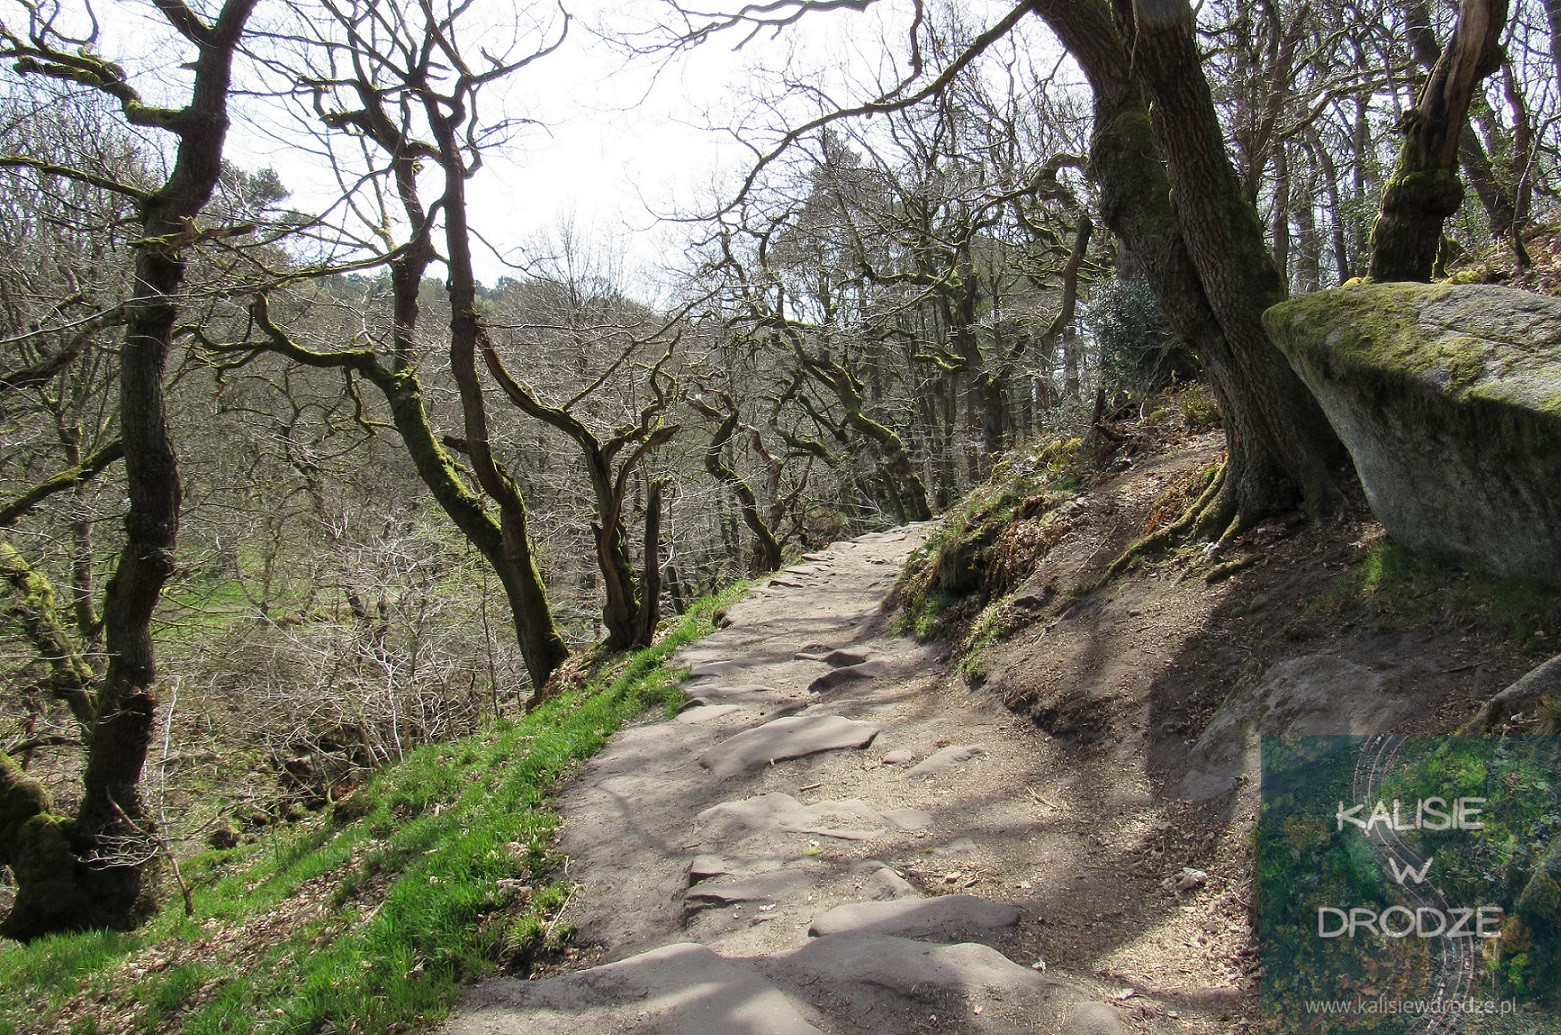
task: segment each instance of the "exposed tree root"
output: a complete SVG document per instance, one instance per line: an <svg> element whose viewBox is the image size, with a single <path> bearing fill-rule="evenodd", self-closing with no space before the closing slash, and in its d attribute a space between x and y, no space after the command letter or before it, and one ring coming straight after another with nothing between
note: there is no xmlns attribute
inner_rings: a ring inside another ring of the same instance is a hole
<svg viewBox="0 0 1561 1035"><path fill-rule="evenodd" d="M1158 554L1189 540L1210 536L1213 530L1220 529L1219 541L1223 542L1239 530L1234 491L1227 491L1226 464L1221 463L1209 473L1200 493L1189 508L1176 520L1134 541L1110 564L1100 579L1101 584L1121 576L1137 559Z"/></svg>
<svg viewBox="0 0 1561 1035"><path fill-rule="evenodd" d="M1546 700L1561 697L1561 655L1557 655L1538 666L1489 700L1472 720L1459 730L1460 735L1479 735L1487 733L1506 722L1515 714L1526 711Z"/></svg>

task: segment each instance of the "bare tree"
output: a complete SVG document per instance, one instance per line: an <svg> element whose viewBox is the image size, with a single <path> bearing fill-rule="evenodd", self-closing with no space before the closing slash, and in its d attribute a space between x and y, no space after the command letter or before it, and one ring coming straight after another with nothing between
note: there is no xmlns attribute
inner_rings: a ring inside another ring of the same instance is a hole
<svg viewBox="0 0 1561 1035"><path fill-rule="evenodd" d="M454 524L491 564L508 598L515 633L533 684L539 693L569 653L552 615L529 526L530 517L520 483L494 454L477 356L493 346L479 309L465 186L481 165L482 148L502 138L510 123L486 124L478 113L484 88L556 49L568 22L532 47L520 31L506 54L485 57L481 70L469 65L464 51L468 6L460 3L384 11L370 3L325 2L319 19L300 15L297 31L306 67L292 73L312 111L347 153L361 146L362 171L354 175L344 157L338 173L352 191L350 210L361 213L390 270L392 312L387 342L343 349L330 342L317 347L273 318L271 302L263 295L249 311L258 334L248 341L205 343L237 364L262 352L274 352L296 363L343 372L373 385L386 400L395 427L423 481ZM448 272L448 369L457 387L459 435L436 432L420 367L426 356L419 319L427 270L441 257ZM438 179L437 197L425 201L419 178L426 164ZM408 228L405 241L392 240L390 227L399 220ZM463 473L452 449L468 458L470 473Z"/></svg>
<svg viewBox="0 0 1561 1035"><path fill-rule="evenodd" d="M173 572L180 506L178 462L169 439L163 382L190 251L209 235L196 222L220 178L233 61L256 0L227 0L210 24L179 0L165 0L158 9L183 46L195 49L188 104L173 109L147 103L119 66L93 54L97 26L88 16L89 32L76 37L56 6L20 4L25 27L0 26L0 55L19 72L77 85L114 99L123 118L135 126L167 132L175 141L174 164L167 178L154 190L116 181L91 168L50 170L134 199L140 227L133 287L124 304L125 334L119 368L119 422L128 498L123 549L102 605L107 671L88 681L76 650L60 651L52 602L25 573L7 580L24 588L21 606L34 616L34 642L64 682L89 743L80 808L72 820L57 816L45 790L0 754L0 792L7 804L1 852L17 879L18 893L4 932L19 939L88 926L131 927L149 915L154 891L146 842L151 822L138 789L153 727L157 673L150 625L163 585Z"/></svg>

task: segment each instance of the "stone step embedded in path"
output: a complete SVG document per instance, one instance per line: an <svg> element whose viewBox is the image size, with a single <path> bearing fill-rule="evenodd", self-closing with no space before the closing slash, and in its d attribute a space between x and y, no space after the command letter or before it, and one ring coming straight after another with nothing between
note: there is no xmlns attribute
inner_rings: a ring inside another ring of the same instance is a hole
<svg viewBox="0 0 1561 1035"><path fill-rule="evenodd" d="M779 693L773 687L757 684L734 684L732 685L716 685L688 688L685 692L688 705L699 704L710 705L732 703L748 703L758 695Z"/></svg>
<svg viewBox="0 0 1561 1035"><path fill-rule="evenodd" d="M1076 989L1044 977L987 946L970 943L944 945L879 934L843 934L815 939L766 968L779 985L790 987L867 1030L888 1032L947 1029L996 1035L1062 1031L1063 1016L1084 998Z"/></svg>
<svg viewBox="0 0 1561 1035"><path fill-rule="evenodd" d="M748 875L722 875L707 879L693 885L684 895L685 903L696 905L727 905L744 902L773 902L804 897L819 881L823 867L810 861L799 861L780 868Z"/></svg>
<svg viewBox="0 0 1561 1035"><path fill-rule="evenodd" d="M932 814L916 809L877 810L860 799L821 802L805 806L792 796L784 793L768 793L745 799L723 802L703 810L696 819L696 827L707 840L728 843L753 834L795 834L823 836L846 840L867 840L882 836L891 830L910 831L926 829L932 824Z"/></svg>
<svg viewBox="0 0 1561 1035"><path fill-rule="evenodd" d="M987 753L984 747L977 745L950 745L940 749L923 761L907 771L906 776L913 778L929 777L954 768L964 763Z"/></svg>
<svg viewBox="0 0 1561 1035"><path fill-rule="evenodd" d="M749 773L774 763L835 750L858 749L867 747L880 731L878 726L834 715L814 715L779 718L737 734L701 754L698 761L717 777L723 779Z"/></svg>
<svg viewBox="0 0 1561 1035"><path fill-rule="evenodd" d="M981 944L944 945L879 934L845 934L818 938L785 955L730 960L697 943L672 944L588 970L532 982L493 982L476 987L442 1030L445 1035L576 1035L599 1032L620 1035L821 1035L823 1028L895 1033L922 1030L934 1015L933 1028L997 1035L1122 1035L1124 1029L1110 1006L1090 1000L1070 986L1048 979Z"/></svg>
<svg viewBox="0 0 1561 1035"><path fill-rule="evenodd" d="M856 664L839 667L814 679L808 686L809 693L820 694L852 682L872 679L886 673L888 665L878 660L870 660Z"/></svg>
<svg viewBox="0 0 1561 1035"><path fill-rule="evenodd" d="M837 668L862 664L870 659L871 652L842 649L806 649L793 655L795 660L822 662L832 668Z"/></svg>
<svg viewBox="0 0 1561 1035"><path fill-rule="evenodd" d="M688 882L690 886L708 879L725 876L742 876L777 870L796 860L774 856L734 859L714 853L705 853L696 856L690 861L688 872Z"/></svg>
<svg viewBox="0 0 1561 1035"><path fill-rule="evenodd" d="M735 675L745 669L759 666L768 663L765 658L752 657L729 660L721 660L702 663L694 666L689 673L688 679L700 679Z"/></svg>
<svg viewBox="0 0 1561 1035"><path fill-rule="evenodd" d="M967 894L956 894L919 899L849 903L829 910L812 920L808 933L814 937L868 933L940 941L961 941L983 933L1015 927L1021 918L1020 910L1014 906Z"/></svg>
<svg viewBox="0 0 1561 1035"><path fill-rule="evenodd" d="M1087 1001L1078 1004L1071 1008L1066 1016L1062 1030L1064 1035L1124 1035L1125 1029L1114 1010L1106 1003Z"/></svg>
<svg viewBox="0 0 1561 1035"><path fill-rule="evenodd" d="M940 944L889 935L862 933L816 938L785 957L787 969L815 980L869 985L903 994L941 990L969 992L984 990L1016 994L1043 994L1058 985L987 946L973 943Z"/></svg>
<svg viewBox="0 0 1561 1035"><path fill-rule="evenodd" d="M676 717L677 721L686 724L699 724L715 722L721 719L735 715L744 711L741 706L732 704L723 705L687 707L679 712Z"/></svg>
<svg viewBox="0 0 1561 1035"><path fill-rule="evenodd" d="M446 1035L493 1035L498 1032L531 1035L581 1035L585 1033L676 1033L680 1035L822 1035L784 992L752 966L724 959L702 944L682 943L662 947L616 963L541 981L486 985L444 1029Z"/></svg>

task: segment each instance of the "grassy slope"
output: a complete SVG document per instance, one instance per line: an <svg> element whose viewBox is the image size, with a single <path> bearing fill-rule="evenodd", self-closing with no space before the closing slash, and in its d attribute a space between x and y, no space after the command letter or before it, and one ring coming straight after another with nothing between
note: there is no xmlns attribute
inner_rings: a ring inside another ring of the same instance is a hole
<svg viewBox="0 0 1561 1035"><path fill-rule="evenodd" d="M137 935L87 933L0 949L0 1035L62 1030L77 1035L110 1031L216 1033L394 1032L443 1016L462 983L501 966L524 969L532 955L568 937L561 913L569 892L551 848L560 818L551 808L551 792L572 767L596 751L620 725L648 707L677 701L680 675L666 666L675 648L709 631L713 614L742 591L737 586L692 608L661 641L597 675L587 686L548 703L518 722L502 722L466 740L421 749L382 773L333 812L234 851L208 854L185 864L185 877L196 885L192 918L175 902Z"/></svg>

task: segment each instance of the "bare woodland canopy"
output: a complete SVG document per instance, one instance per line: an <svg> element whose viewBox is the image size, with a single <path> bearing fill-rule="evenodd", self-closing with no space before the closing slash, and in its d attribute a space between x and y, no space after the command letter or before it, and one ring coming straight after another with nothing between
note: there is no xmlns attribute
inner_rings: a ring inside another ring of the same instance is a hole
<svg viewBox="0 0 1561 1035"><path fill-rule="evenodd" d="M156 0L150 9L11 0L3 9L0 129L0 517L2 852L20 887L8 934L137 922L149 909L149 862L167 845L146 773L159 729L193 741L215 725L243 723L278 767L367 767L464 729L535 688L542 694L574 650L647 644L661 613L746 574L775 570L786 551L932 515L986 475L1007 450L1114 398L1201 378L1224 414L1229 459L1186 527L1212 534L1297 508L1326 519L1348 471L1341 446L1259 322L1268 305L1354 277L1428 280L1460 253L1499 247L1528 263L1524 236L1554 217L1561 5L1549 0L1386 0L1317 4L1287 1L1033 0L1015 6L906 2L874 22L874 0L778 0L710 14L665 3L653 23L581 25L562 7L528 4ZM604 32L626 62L675 62L687 48L784 45L789 29L843 9L892 32L857 43L883 52L878 81L843 84L798 74L757 80L740 119L751 166L684 218L693 244L654 273L667 288L653 299L617 250L566 221L493 284L478 281L491 242L467 192L493 154L527 147L533 130L510 78L554 60L571 33ZM226 142L263 124L336 180L339 197L310 208L275 171L225 161ZM122 67L113 57L131 32L140 51L179 56L151 68ZM46 791L28 772L69 775Z"/></svg>

